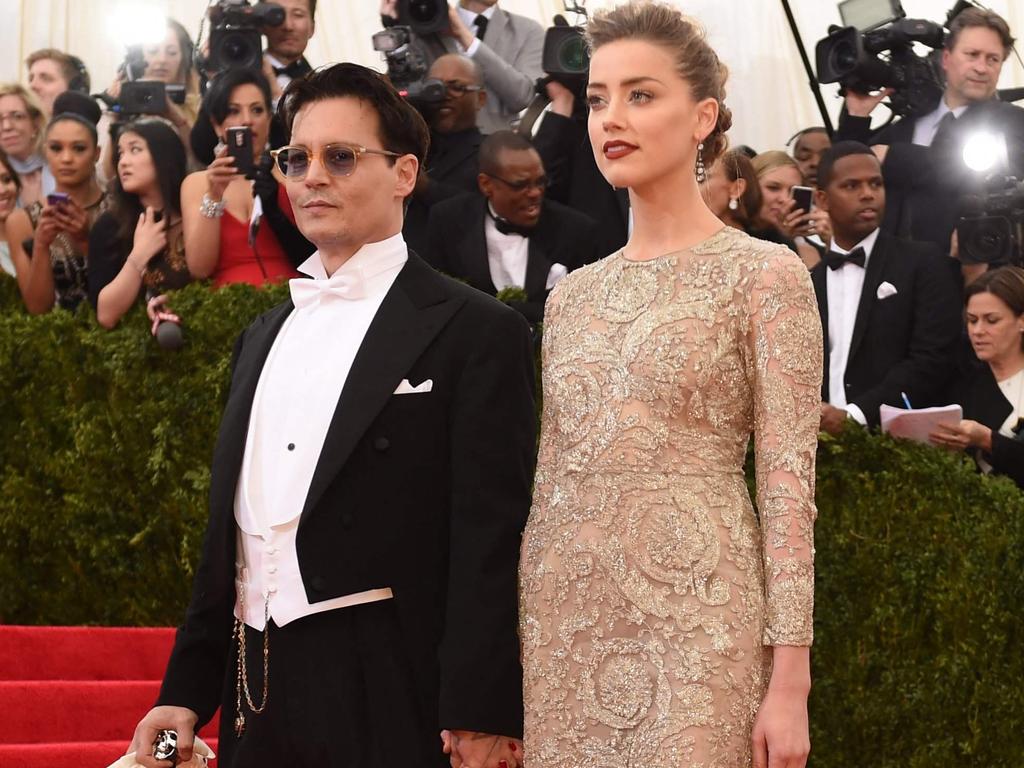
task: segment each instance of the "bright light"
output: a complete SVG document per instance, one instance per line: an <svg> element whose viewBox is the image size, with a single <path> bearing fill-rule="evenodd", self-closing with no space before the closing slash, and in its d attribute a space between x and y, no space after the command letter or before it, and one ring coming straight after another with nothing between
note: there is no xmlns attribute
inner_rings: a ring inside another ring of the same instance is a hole
<svg viewBox="0 0 1024 768"><path fill-rule="evenodd" d="M992 171L998 166L1006 166L1007 152L1005 137L1001 134L980 132L969 135L964 145L963 154L964 163L972 170L981 173Z"/></svg>
<svg viewBox="0 0 1024 768"><path fill-rule="evenodd" d="M165 9L152 5L137 3L120 5L108 17L108 33L112 39L124 46L155 44L163 41L167 34L167 17Z"/></svg>

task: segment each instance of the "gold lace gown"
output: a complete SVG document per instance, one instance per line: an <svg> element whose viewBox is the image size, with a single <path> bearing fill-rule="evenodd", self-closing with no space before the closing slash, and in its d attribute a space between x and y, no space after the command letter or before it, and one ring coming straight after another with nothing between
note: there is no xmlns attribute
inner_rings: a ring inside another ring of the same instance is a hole
<svg viewBox="0 0 1024 768"><path fill-rule="evenodd" d="M544 411L534 504L524 537L520 572L526 755L529 768L735 768L751 765L750 730L770 677L770 646L812 643L814 472L823 352L820 321L807 269L791 251L726 228L694 248L645 262L630 262L621 252L575 272L559 283L546 308L543 357ZM753 510L742 470L749 436L755 436L758 517Z"/></svg>

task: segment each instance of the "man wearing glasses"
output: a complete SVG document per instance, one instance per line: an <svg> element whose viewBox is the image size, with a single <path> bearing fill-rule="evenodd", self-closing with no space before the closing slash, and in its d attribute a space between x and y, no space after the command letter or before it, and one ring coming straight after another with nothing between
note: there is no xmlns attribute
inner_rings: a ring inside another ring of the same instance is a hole
<svg viewBox="0 0 1024 768"><path fill-rule="evenodd" d="M427 143L427 126L381 75L358 65L339 64L292 82L284 95L291 143L273 153L302 232L319 250L299 268L312 278L291 280L291 298L256 320L236 342L231 386L213 462L209 522L191 603L176 639L157 705L140 721L133 743L140 764L157 767L151 747L159 729L175 729L181 760L190 759L194 731L222 707L218 765L227 768L272 765L350 768L517 768L523 762L521 676L517 630L517 571L520 537L529 510L535 434L532 351L528 326L519 315L466 286L439 275L408 249L401 235L404 201L412 192Z"/></svg>
<svg viewBox="0 0 1024 768"><path fill-rule="evenodd" d="M477 289L493 295L510 288L523 289L526 300L510 303L533 324L542 322L547 293L569 272L605 255L598 246L595 222L585 215L545 198L547 179L540 156L528 139L512 131L501 131L486 137L480 149L479 194L451 199L433 207L429 221L427 258L440 271L464 280Z"/></svg>
<svg viewBox="0 0 1024 768"><path fill-rule="evenodd" d="M474 61L461 54L446 54L435 60L428 73L428 78L440 80L447 87L444 101L424 113L430 127L430 146L424 167L420 171L406 216L403 233L410 248L422 255L426 247L426 232L430 209L439 201L477 190L478 161L477 156L483 137L477 125L478 114L487 101L480 69Z"/></svg>

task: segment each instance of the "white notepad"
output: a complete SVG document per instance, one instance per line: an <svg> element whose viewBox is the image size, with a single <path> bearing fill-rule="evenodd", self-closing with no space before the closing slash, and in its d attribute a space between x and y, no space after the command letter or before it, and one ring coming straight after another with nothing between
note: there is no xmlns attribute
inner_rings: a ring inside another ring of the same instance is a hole
<svg viewBox="0 0 1024 768"><path fill-rule="evenodd" d="M895 437L913 440L918 442L929 443L929 436L940 424L958 425L962 418L962 406L952 405L919 409L905 409L882 404L880 408L880 418L882 431Z"/></svg>

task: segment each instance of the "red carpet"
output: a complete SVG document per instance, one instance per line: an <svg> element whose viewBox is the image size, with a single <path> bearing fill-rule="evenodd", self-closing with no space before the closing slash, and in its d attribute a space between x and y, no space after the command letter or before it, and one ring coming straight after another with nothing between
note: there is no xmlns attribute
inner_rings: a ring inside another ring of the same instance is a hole
<svg viewBox="0 0 1024 768"><path fill-rule="evenodd" d="M14 768L104 768L125 752L138 721L153 704L173 641L173 629L154 629L0 626L0 723L0 766ZM216 752L216 720L201 733Z"/></svg>

